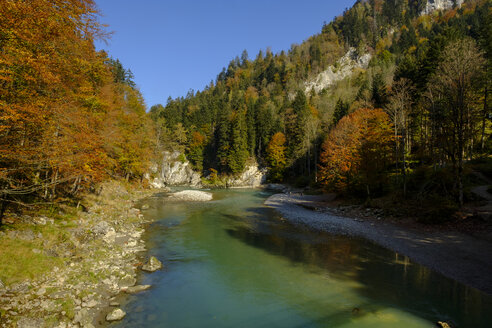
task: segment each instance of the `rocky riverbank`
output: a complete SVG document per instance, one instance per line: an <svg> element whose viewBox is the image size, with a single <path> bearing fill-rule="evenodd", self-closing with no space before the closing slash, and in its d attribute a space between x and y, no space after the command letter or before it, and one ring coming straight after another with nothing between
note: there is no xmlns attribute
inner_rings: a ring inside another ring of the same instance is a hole
<svg viewBox="0 0 492 328"><path fill-rule="evenodd" d="M23 328L36 327L83 327L88 328L100 325L97 318L104 318L111 312L110 319L115 318L122 313L113 313L118 305L114 300L114 296L135 287L137 270L141 266L139 253L146 251L145 245L141 237L144 230L145 218L135 206L137 200L150 195L152 191L127 191L121 184L109 183L104 185L100 194L87 200L92 204L86 212L79 211L74 217L62 219L46 217L24 218L24 223L17 225L13 229L0 232L0 247L7 245L17 245L25 252L17 258L13 254L6 264L2 273L4 282L0 284L0 327L19 327ZM23 261L39 261L38 267L33 267ZM19 276L28 278L18 281ZM23 267L27 267L29 272L23 271Z"/></svg>
<svg viewBox="0 0 492 328"><path fill-rule="evenodd" d="M448 277L492 295L492 244L489 240L475 237L458 231L439 229L425 230L414 227L408 227L383 220L380 212L369 209L357 217L347 217L342 209L333 208L326 204L332 196L313 196L298 194L279 193L268 198L265 204L279 211L285 219L294 224L304 226L314 230L323 231L335 234L361 237L401 254L408 256L411 260L426 266Z"/></svg>

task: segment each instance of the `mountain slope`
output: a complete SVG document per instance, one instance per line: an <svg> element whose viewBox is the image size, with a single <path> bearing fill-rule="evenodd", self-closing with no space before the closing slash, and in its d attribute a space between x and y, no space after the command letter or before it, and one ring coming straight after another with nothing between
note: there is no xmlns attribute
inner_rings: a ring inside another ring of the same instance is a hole
<svg viewBox="0 0 492 328"><path fill-rule="evenodd" d="M481 56L490 62L490 3L486 1L458 1L456 6L449 1L395 0L370 0L357 2L340 16L324 26L320 33L309 38L301 44L276 54L261 51L252 61L244 51L241 58L237 57L217 76L216 81L199 92L191 92L185 97L168 100L167 106L155 105L151 110L154 120L161 126L162 146L182 149L195 167L206 175L212 168L224 174L235 174L242 171L248 157L252 157L265 166L275 169L270 144L274 135L280 133L285 136L285 143L276 147L276 156L283 159L282 172L275 177L295 178L305 184L316 180L322 141L341 118L361 108L384 108L389 120L399 124L392 115L390 107L395 100L394 84L404 78L411 86L409 102L412 114L407 117L405 132L394 128L398 141L405 134L405 155L421 163L451 161L447 155L435 155L440 145L437 135L428 132L433 129L434 122L429 118L428 100L425 95L442 59L442 53L447 45L457 40L471 39L478 48ZM474 151L485 151L489 134L478 132L480 125L478 121L469 142ZM386 170L396 170L402 155L400 150ZM483 97L487 89L482 84L479 94ZM483 124L487 131L489 122Z"/></svg>

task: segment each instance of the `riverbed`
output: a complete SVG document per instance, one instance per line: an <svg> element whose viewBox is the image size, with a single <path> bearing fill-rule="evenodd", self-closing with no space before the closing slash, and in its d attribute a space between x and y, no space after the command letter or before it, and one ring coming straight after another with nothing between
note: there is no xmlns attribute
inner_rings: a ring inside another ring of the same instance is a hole
<svg viewBox="0 0 492 328"><path fill-rule="evenodd" d="M315 232L290 224L275 211L262 204L270 194L260 190L213 191L213 200L205 203L169 201L163 193L144 201L149 207L144 214L153 222L147 229L145 237L150 254L164 261L165 269L151 274L141 274L139 283L152 285L152 289L130 297L124 309L128 314L116 327L433 327L437 321L449 321L460 327L488 327L490 323L486 315L492 311L492 297L445 277L421 265L412 262L406 257L360 238Z"/></svg>

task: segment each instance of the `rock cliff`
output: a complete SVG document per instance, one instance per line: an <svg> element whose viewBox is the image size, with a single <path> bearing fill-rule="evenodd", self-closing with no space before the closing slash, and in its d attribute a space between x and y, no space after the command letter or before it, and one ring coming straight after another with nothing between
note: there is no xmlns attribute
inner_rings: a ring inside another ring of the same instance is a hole
<svg viewBox="0 0 492 328"><path fill-rule="evenodd" d="M159 165L155 164L152 169L152 173L156 176L151 182L151 185L156 188L162 188L166 186L176 186L183 185L197 187L201 185L201 178L199 173L193 170L190 163L186 160L184 158L181 153L176 151L172 152L165 151L162 155L162 163Z"/></svg>
<svg viewBox="0 0 492 328"><path fill-rule="evenodd" d="M422 14L429 14L436 10L442 10L451 9L456 4L457 7L460 7L464 1L465 0L428 0L427 3L426 7L423 12Z"/></svg>
<svg viewBox="0 0 492 328"><path fill-rule="evenodd" d="M162 163L156 164L151 168L151 172L154 177L150 182L152 187L160 189L169 186L180 186L201 187L201 175L192 169L191 165L180 152L173 152L165 151L162 155ZM267 169L260 169L257 163L253 163L246 166L245 170L240 174L236 176L227 178L224 184L230 187L257 187L266 182Z"/></svg>
<svg viewBox="0 0 492 328"><path fill-rule="evenodd" d="M255 163L245 167L247 168L239 175L235 177L231 178L227 181L227 187L257 187L265 183L266 183L267 170L259 168L258 164Z"/></svg>
<svg viewBox="0 0 492 328"><path fill-rule="evenodd" d="M328 67L328 69L320 73L313 79L305 83L305 92L309 93L313 88L317 93L343 79L351 75L356 68L367 68L372 57L371 54L365 54L361 56L358 56L355 48L350 48L344 56L338 60L336 64Z"/></svg>

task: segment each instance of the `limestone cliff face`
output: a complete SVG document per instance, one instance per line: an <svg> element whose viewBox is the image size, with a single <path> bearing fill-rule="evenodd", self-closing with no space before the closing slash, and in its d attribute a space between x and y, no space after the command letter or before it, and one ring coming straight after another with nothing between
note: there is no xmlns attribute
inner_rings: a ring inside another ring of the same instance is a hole
<svg viewBox="0 0 492 328"><path fill-rule="evenodd" d="M201 185L201 178L199 173L194 171L188 161L181 159L181 153L176 151L172 152L165 151L162 155L162 163L159 165L155 164L151 171L156 177L151 181L151 185L156 188L162 188L166 186L178 186L183 185L197 187Z"/></svg>
<svg viewBox="0 0 492 328"><path fill-rule="evenodd" d="M442 10L451 9L456 3L456 6L460 7L464 1L465 0L428 0L427 3L426 7L423 12L422 14L429 14L436 10Z"/></svg>
<svg viewBox="0 0 492 328"><path fill-rule="evenodd" d="M162 160L160 164L154 164L150 171L154 177L150 182L151 186L155 188L164 188L168 186L180 186L201 187L201 174L193 170L191 164L184 158L180 152L172 152L166 151L162 153ZM228 178L226 185L229 187L257 187L266 182L267 169L260 169L255 162L246 166L245 170L240 174L234 177Z"/></svg>
<svg viewBox="0 0 492 328"><path fill-rule="evenodd" d="M331 86L337 82L342 80L351 75L356 68L367 68L372 56L369 54L365 54L361 56L358 56L355 48L350 48L344 56L338 60L336 64L328 67L329 68L319 74L313 79L305 83L305 93L309 93L313 89L317 93L326 88Z"/></svg>
<svg viewBox="0 0 492 328"><path fill-rule="evenodd" d="M250 187L254 188L266 183L267 169L260 169L258 165L255 163L245 167L247 168L239 175L235 177L228 180L227 183L228 187Z"/></svg>

